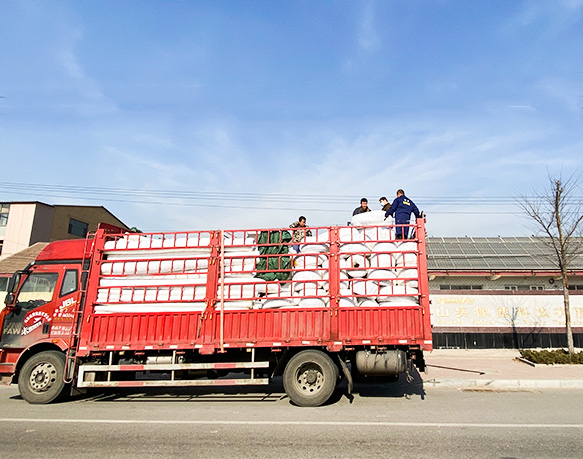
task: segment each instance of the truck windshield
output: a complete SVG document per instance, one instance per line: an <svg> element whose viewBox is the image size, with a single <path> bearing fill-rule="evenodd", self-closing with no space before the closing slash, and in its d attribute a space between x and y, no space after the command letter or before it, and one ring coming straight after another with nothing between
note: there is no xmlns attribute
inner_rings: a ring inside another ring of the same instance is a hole
<svg viewBox="0 0 583 459"><path fill-rule="evenodd" d="M24 282L18 294L16 305L22 308L31 309L38 307L52 300L54 291L57 283L58 277L58 273L31 273Z"/></svg>

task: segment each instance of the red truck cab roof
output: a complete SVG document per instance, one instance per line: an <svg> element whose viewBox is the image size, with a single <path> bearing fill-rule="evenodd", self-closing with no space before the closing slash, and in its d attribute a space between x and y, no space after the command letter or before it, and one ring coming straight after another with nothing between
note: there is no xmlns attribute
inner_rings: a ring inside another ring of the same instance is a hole
<svg viewBox="0 0 583 459"><path fill-rule="evenodd" d="M89 250L93 241L88 241L85 239L74 239L72 240L65 240L52 242L43 249L38 255L36 259L37 262L56 261L82 260L86 251L86 245L88 245L87 249Z"/></svg>

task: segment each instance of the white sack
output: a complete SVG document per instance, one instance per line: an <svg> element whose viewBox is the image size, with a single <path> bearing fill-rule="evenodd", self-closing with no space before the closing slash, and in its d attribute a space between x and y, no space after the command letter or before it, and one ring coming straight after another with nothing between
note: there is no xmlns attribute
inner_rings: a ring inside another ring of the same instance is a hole
<svg viewBox="0 0 583 459"><path fill-rule="evenodd" d="M225 300L235 300L255 298L266 294L267 287L266 282L255 278L225 278L225 282L223 286ZM217 289L217 297L220 301L221 297L221 286L219 282Z"/></svg>
<svg viewBox="0 0 583 459"><path fill-rule="evenodd" d="M290 297L292 294L292 288L291 283L282 283L270 281L266 283L267 287L267 296L284 297Z"/></svg>
<svg viewBox="0 0 583 459"><path fill-rule="evenodd" d="M398 283L404 284L408 287L412 287L416 289L418 288L418 269L406 269L402 269L397 271L397 276L398 280L395 282Z"/></svg>
<svg viewBox="0 0 583 459"><path fill-rule="evenodd" d="M296 297L311 296L316 296L318 292L319 288L319 283L315 282L303 282L294 284L293 291L292 295Z"/></svg>
<svg viewBox="0 0 583 459"><path fill-rule="evenodd" d="M207 248L188 248L184 249L156 249L144 250L112 251L106 252L106 259L110 261L125 260L144 260L189 258L206 257L210 256L210 250Z"/></svg>
<svg viewBox="0 0 583 459"><path fill-rule="evenodd" d="M362 226L381 225L385 224L385 211L379 210L367 212L362 213L352 216L351 223L354 226Z"/></svg>
<svg viewBox="0 0 583 459"><path fill-rule="evenodd" d="M210 244L210 238L208 235L196 233L197 234L180 234L175 237L172 235L164 235L164 238L155 235L151 236L131 235L113 240L106 241L104 248L107 251L114 250L137 249L155 249L181 247L193 247L191 248L208 247Z"/></svg>
<svg viewBox="0 0 583 459"><path fill-rule="evenodd" d="M385 286L390 285L397 276L396 272L392 270L386 270L376 269L374 270L369 270L367 278L377 280L380 285Z"/></svg>
<svg viewBox="0 0 583 459"><path fill-rule="evenodd" d="M339 229L339 239L341 243L364 242L366 241L366 237L364 232L362 229L358 228L343 227Z"/></svg>
<svg viewBox="0 0 583 459"><path fill-rule="evenodd" d="M270 309L290 307L294 307L297 305L296 304L290 301L283 299L270 299L260 303L260 305L256 304L256 307L263 309Z"/></svg>
<svg viewBox="0 0 583 459"><path fill-rule="evenodd" d="M345 273L351 278L362 278L366 277L370 264L369 260L365 257L361 255L352 255L345 259L340 258L339 262L341 273Z"/></svg>
<svg viewBox="0 0 583 459"><path fill-rule="evenodd" d="M318 298L305 298L301 300L300 300L298 305L299 307L308 308L314 308L325 307L326 305L324 301L322 299Z"/></svg>
<svg viewBox="0 0 583 459"><path fill-rule="evenodd" d="M135 276L113 277L105 277L101 278L99 283L100 287L123 286L151 286L174 285L206 285L206 276L202 277L194 274L189 274L187 275L172 275L150 276Z"/></svg>
<svg viewBox="0 0 583 459"><path fill-rule="evenodd" d="M203 302L198 302L194 303L173 303L131 304L110 304L96 305L94 309L94 314L134 313L149 313L172 312L190 312L203 311L207 305Z"/></svg>
<svg viewBox="0 0 583 459"><path fill-rule="evenodd" d="M363 243L347 243L345 244L341 244L339 251L342 257L346 258L350 254L354 253L358 253L369 254L370 252L370 247Z"/></svg>
<svg viewBox="0 0 583 459"><path fill-rule="evenodd" d="M360 300L358 305L361 307L375 307L379 306L379 303L373 299L367 298Z"/></svg>
<svg viewBox="0 0 583 459"><path fill-rule="evenodd" d="M298 255L293 258L293 264L294 268L299 269L315 269L319 267L320 261L320 256L316 255Z"/></svg>
<svg viewBox="0 0 583 459"><path fill-rule="evenodd" d="M379 295L380 289L379 283L375 281L361 280L355 280L353 283L353 292L358 296L363 297L367 297Z"/></svg>
<svg viewBox="0 0 583 459"><path fill-rule="evenodd" d="M254 305L254 302L250 300L239 300L235 301L225 300L223 303L223 311L233 310L237 310L252 309ZM221 305L220 301L217 301L215 309L219 312L221 309Z"/></svg>
<svg viewBox="0 0 583 459"><path fill-rule="evenodd" d="M373 254L370 258L370 264L371 268L376 269L390 269L394 266L394 262L392 254L380 253L378 254Z"/></svg>
<svg viewBox="0 0 583 459"><path fill-rule="evenodd" d="M241 238L237 237L233 238L225 236L224 241L225 252L237 252L257 250L255 244L254 238L249 237L245 238Z"/></svg>
<svg viewBox="0 0 583 459"><path fill-rule="evenodd" d="M417 267L417 257L415 252L417 251L417 244L414 242L401 242L396 249L400 252L394 254L395 265L399 267ZM405 253L407 251L410 253Z"/></svg>
<svg viewBox="0 0 583 459"><path fill-rule="evenodd" d="M309 236L305 238L304 243L299 245L300 253L325 253L329 252L329 246L328 242L324 239L320 237L314 236Z"/></svg>

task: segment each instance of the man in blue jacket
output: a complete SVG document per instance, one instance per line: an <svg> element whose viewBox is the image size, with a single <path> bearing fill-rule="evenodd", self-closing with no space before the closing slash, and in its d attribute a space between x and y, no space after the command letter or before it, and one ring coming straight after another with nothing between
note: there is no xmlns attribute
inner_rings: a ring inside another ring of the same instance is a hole
<svg viewBox="0 0 583 459"><path fill-rule="evenodd" d="M392 203L390 207L385 214L385 218L395 215L395 225L408 225L410 222L411 214L414 214L416 218L420 218L422 214L414 203L410 199L406 197L403 190L399 189L397 192L397 198ZM409 227L405 226L396 226L395 235L397 239L407 239L409 236Z"/></svg>

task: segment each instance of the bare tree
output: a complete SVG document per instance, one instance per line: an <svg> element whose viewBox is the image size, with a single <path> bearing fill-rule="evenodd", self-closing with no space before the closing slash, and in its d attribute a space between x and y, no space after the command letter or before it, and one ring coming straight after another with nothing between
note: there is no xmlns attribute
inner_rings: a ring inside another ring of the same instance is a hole
<svg viewBox="0 0 583 459"><path fill-rule="evenodd" d="M574 259L583 252L583 244L580 239L583 227L583 199L575 193L580 190L581 174L573 174L567 180L562 180L561 173L557 178L548 173L549 187L541 193L535 192L534 196L529 197L521 195L518 201L521 207L534 222L535 234L543 236L541 240L551 249L553 261L559 269L561 276L564 302L567 344L569 353L574 354L574 346L571 322L568 281L568 275L569 269Z"/></svg>

